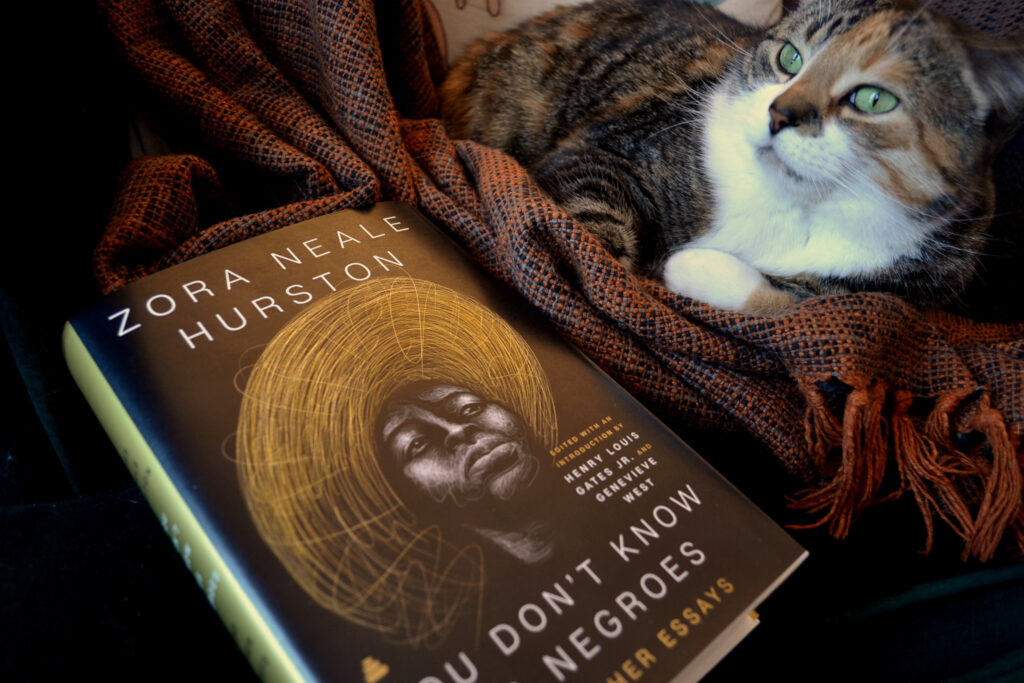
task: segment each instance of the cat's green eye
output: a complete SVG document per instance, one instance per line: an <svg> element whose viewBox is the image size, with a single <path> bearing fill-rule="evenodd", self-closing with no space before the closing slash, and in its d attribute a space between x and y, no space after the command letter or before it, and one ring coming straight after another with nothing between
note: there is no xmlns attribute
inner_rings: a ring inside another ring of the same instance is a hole
<svg viewBox="0 0 1024 683"><path fill-rule="evenodd" d="M852 92L850 96L850 102L861 112L872 114L879 114L891 111L899 104L898 98L886 90L873 86L861 86Z"/></svg>
<svg viewBox="0 0 1024 683"><path fill-rule="evenodd" d="M792 75L798 74L802 66L802 56L792 44L787 42L782 48L778 56L778 60L779 64L784 71Z"/></svg>

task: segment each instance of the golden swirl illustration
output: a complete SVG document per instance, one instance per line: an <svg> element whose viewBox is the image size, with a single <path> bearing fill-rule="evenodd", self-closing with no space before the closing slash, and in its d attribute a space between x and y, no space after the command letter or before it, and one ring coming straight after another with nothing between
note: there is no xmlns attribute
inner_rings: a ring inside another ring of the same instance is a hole
<svg viewBox="0 0 1024 683"><path fill-rule="evenodd" d="M485 576L481 547L453 543L438 525L423 525L396 494L380 465L374 425L384 401L397 389L414 381L443 380L489 396L516 412L531 429L539 445L549 449L556 439L554 403L545 375L530 347L505 321L471 299L436 284L409 278L370 281L320 300L295 317L272 339L253 367L244 391L237 432L237 467L241 488L259 533L297 582L321 605L353 623L381 633L390 640L412 646L437 647L460 620L471 618L478 629Z"/></svg>

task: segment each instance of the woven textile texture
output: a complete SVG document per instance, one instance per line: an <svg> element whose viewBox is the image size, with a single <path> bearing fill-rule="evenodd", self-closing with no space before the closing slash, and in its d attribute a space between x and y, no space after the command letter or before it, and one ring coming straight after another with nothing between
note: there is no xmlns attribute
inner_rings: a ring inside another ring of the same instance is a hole
<svg viewBox="0 0 1024 683"><path fill-rule="evenodd" d="M931 546L933 524L946 524L963 539L964 555L982 559L1024 547L1024 512L1021 505L1024 422L1024 323L982 322L948 312L922 311L888 295L870 294L808 299L775 320L722 312L669 293L654 279L630 275L543 195L520 166L500 153L469 142L449 139L436 118L436 84L444 71L419 0L397 2L260 0L232 3L221 0L108 0L100 4L106 22L128 61L163 110L192 139L191 154L141 157L126 170L105 235L95 251L95 275L108 292L160 268L257 234L326 213L386 199L410 203L451 233L494 275L510 284L599 365L659 413L697 428L747 431L758 437L791 474L793 505L804 510L807 524L823 524L841 538L864 507L899 497L915 499L924 521L924 545ZM963 2L944 2L963 17L1009 35L1024 28L1019 6ZM1018 231L1023 218L1011 211L1004 218ZM989 21L995 5L1002 22Z"/></svg>

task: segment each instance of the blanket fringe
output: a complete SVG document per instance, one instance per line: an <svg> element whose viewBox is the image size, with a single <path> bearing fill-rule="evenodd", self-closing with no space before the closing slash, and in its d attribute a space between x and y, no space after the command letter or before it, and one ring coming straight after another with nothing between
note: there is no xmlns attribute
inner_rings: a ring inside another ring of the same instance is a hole
<svg viewBox="0 0 1024 683"><path fill-rule="evenodd" d="M975 523L975 534L968 542L964 552L965 557L972 555L984 560L991 558L1007 527L1019 520L1022 513L1021 494L1024 483L1024 462L1009 433L1002 414L992 407L988 395L981 397L981 406L970 425L984 435L991 448L991 464L986 466L986 485Z"/></svg>
<svg viewBox="0 0 1024 683"><path fill-rule="evenodd" d="M1010 536L1024 553L1024 508L1021 498L1024 487L1024 460L1002 414L992 406L990 397L983 392L967 391L937 397L926 416L915 416L915 396L908 391L890 389L883 383L875 380L852 388L846 396L841 422L829 406L825 392L815 383L807 383L802 387L808 403L804 426L809 452L825 483L820 489L802 492L792 503L793 507L819 516L815 522L793 528L827 527L833 537L846 537L856 516L870 505L893 500L910 492L920 509L926 533L924 553L932 551L936 516L964 541L963 559L991 560L1004 537ZM982 445L965 451L958 448L958 435L950 426L957 411L968 416L966 427L984 437Z"/></svg>

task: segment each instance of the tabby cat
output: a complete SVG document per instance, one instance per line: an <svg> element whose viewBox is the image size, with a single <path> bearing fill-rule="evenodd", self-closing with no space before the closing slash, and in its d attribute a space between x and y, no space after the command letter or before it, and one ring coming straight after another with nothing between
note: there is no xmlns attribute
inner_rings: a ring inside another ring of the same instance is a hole
<svg viewBox="0 0 1024 683"><path fill-rule="evenodd" d="M1024 104L1024 52L1019 44L998 41L903 0L807 0L767 31L750 28L708 8L677 0L599 0L590 4L554 10L513 30L475 43L453 67L441 90L449 132L504 150L526 167L549 196L596 236L625 265L661 272L669 289L724 308L771 315L806 295L864 290L895 292L921 305L938 306L957 299L973 276L994 208L992 162Z"/></svg>

